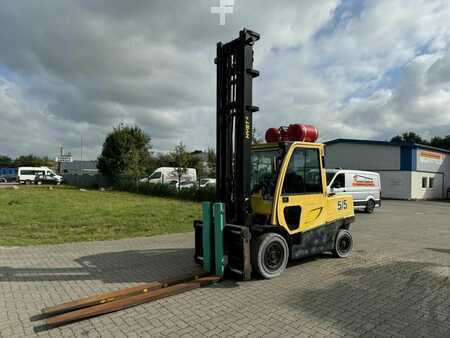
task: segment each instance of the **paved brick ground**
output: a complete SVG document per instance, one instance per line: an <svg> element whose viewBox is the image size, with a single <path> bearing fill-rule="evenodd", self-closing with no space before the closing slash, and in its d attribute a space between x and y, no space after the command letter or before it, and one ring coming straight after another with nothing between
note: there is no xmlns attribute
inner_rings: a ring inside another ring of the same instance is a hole
<svg viewBox="0 0 450 338"><path fill-rule="evenodd" d="M31 322L30 317L39 313L40 308L97 293L161 278L171 277L198 269L192 262L193 234L164 236L115 241L18 248L0 248L0 337L45 336L127 337L182 336L310 336L375 336L450 337L450 243L450 205L442 203L386 202L383 208L374 215L359 214L353 230L356 241L354 255L347 259L334 259L327 255L294 263L282 277L272 280L254 280L250 282L227 280L216 285L48 331L38 331L42 321ZM421 217L428 213L436 216L430 220Z"/></svg>

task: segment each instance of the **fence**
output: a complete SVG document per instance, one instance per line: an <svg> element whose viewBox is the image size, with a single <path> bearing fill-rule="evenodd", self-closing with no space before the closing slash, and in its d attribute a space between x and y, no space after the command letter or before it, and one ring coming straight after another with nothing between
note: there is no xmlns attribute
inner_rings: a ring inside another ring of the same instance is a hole
<svg viewBox="0 0 450 338"><path fill-rule="evenodd" d="M79 187L90 188L107 187L112 186L113 183L112 180L105 176L100 174L92 175L67 174L66 174L64 176L64 183L70 185Z"/></svg>
<svg viewBox="0 0 450 338"><path fill-rule="evenodd" d="M196 201L198 202L205 201L215 201L216 198L215 193L215 188L211 187L205 188L199 188L197 185L189 188L178 189L174 186L167 184L163 184L141 183L130 177L120 177L115 179L114 183L114 187L120 190L125 191L154 196L174 198L176 199Z"/></svg>
<svg viewBox="0 0 450 338"><path fill-rule="evenodd" d="M136 182L134 178L124 176L115 178L114 180L100 174L92 175L64 174L64 184L85 188L114 187L114 189L147 195L151 196L166 197L184 200L197 201L215 201L215 188L200 188L195 186L190 188L177 189L176 187L166 184L156 184Z"/></svg>

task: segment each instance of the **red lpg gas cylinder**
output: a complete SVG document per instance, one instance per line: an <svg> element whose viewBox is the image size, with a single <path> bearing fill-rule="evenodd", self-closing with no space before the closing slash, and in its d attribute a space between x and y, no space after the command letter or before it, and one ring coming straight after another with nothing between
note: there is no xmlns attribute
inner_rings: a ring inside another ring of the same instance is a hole
<svg viewBox="0 0 450 338"><path fill-rule="evenodd" d="M318 138L319 134L317 128L311 125L303 124L291 124L288 128L289 141L315 142Z"/></svg>
<svg viewBox="0 0 450 338"><path fill-rule="evenodd" d="M266 131L265 136L266 142L271 143L279 142L280 140L280 133L279 129L275 128L270 128Z"/></svg>

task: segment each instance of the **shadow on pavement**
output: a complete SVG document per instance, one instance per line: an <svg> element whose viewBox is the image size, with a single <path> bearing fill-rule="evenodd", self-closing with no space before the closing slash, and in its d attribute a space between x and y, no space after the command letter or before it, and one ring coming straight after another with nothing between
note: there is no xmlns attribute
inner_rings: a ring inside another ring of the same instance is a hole
<svg viewBox="0 0 450 338"><path fill-rule="evenodd" d="M75 260L79 265L79 267L41 268L24 268L0 267L0 282L9 281L69 281L100 280L106 283L138 283L161 279L170 278L180 275L190 273L196 273L201 271L201 267L194 263L193 256L193 249L155 249L151 250L135 250L104 253L82 257Z"/></svg>
<svg viewBox="0 0 450 338"><path fill-rule="evenodd" d="M441 253L450 254L450 249L433 248L432 248L426 248L424 249L428 250Z"/></svg>
<svg viewBox="0 0 450 338"><path fill-rule="evenodd" d="M450 296L449 267L427 263L396 261L373 266L354 268L348 270L341 275L340 280L335 281L320 289L313 286L306 291L293 292L290 298L289 306L299 311L306 312L323 322L325 326L330 325L351 335L359 336L364 335L379 335L383 336L401 334L408 336L449 336L450 330L449 312L450 306Z"/></svg>

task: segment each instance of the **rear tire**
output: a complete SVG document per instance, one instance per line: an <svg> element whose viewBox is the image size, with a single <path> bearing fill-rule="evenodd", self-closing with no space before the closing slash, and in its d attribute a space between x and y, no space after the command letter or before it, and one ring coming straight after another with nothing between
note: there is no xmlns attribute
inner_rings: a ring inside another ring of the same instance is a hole
<svg viewBox="0 0 450 338"><path fill-rule="evenodd" d="M341 258L345 258L351 255L352 252L353 242L351 234L348 230L342 229L340 229L336 237L335 244L333 249L333 253L336 257Z"/></svg>
<svg viewBox="0 0 450 338"><path fill-rule="evenodd" d="M370 199L366 202L366 206L365 211L368 213L372 213L374 212L375 206L376 205L374 200Z"/></svg>
<svg viewBox="0 0 450 338"><path fill-rule="evenodd" d="M277 277L283 273L287 265L289 257L289 249L285 239L280 235L276 233L268 233L258 236L252 244L252 267L261 277L268 279Z"/></svg>

